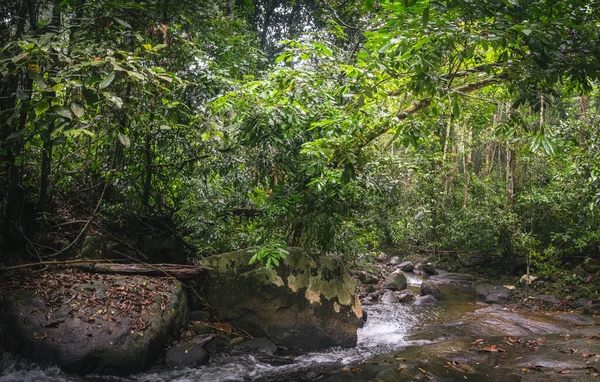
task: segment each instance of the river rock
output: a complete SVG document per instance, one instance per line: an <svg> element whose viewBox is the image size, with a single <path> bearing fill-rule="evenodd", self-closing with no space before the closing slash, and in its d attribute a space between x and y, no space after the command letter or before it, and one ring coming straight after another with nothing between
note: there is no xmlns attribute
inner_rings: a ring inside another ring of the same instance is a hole
<svg viewBox="0 0 600 382"><path fill-rule="evenodd" d="M274 354L278 350L277 345L267 338L261 337L250 340L242 342L234 348L240 351L254 353Z"/></svg>
<svg viewBox="0 0 600 382"><path fill-rule="evenodd" d="M569 273L573 276L578 277L584 279L588 276L588 272L582 267L576 267Z"/></svg>
<svg viewBox="0 0 600 382"><path fill-rule="evenodd" d="M436 285L432 283L427 281L423 281L421 285L420 292L421 296L431 295L432 296L439 300L443 298L442 292L440 290Z"/></svg>
<svg viewBox="0 0 600 382"><path fill-rule="evenodd" d="M410 261L405 261L396 266L396 268L405 272L409 272L413 271L414 267L414 264Z"/></svg>
<svg viewBox="0 0 600 382"><path fill-rule="evenodd" d="M384 264L389 262L391 258L391 255L384 253L382 253L376 257L376 261Z"/></svg>
<svg viewBox="0 0 600 382"><path fill-rule="evenodd" d="M386 292L385 292L381 299L382 302L388 304L394 303L398 303L399 301L398 297L392 292L390 291Z"/></svg>
<svg viewBox="0 0 600 382"><path fill-rule="evenodd" d="M358 273L358 279L364 284L370 285L372 284L376 284L379 282L379 278L375 275L369 272L363 271L362 271Z"/></svg>
<svg viewBox="0 0 600 382"><path fill-rule="evenodd" d="M397 295L399 302L403 303L407 303L412 301L415 300L416 296L415 293L409 290L403 290Z"/></svg>
<svg viewBox="0 0 600 382"><path fill-rule="evenodd" d="M169 278L89 274L77 272L64 271L60 272L46 272L32 276L30 281L25 275L19 279L18 288L9 290L4 289L0 301L0 327L3 333L0 337L6 349L38 361L52 363L70 372L81 374L102 374L126 375L147 370L157 359L161 353L178 335L187 322L187 295L181 284Z"/></svg>
<svg viewBox="0 0 600 382"><path fill-rule="evenodd" d="M388 263L388 265L395 265L400 264L400 258L397 256L393 256L395 257L392 257Z"/></svg>
<svg viewBox="0 0 600 382"><path fill-rule="evenodd" d="M402 290L407 288L407 280L403 272L399 270L396 270L386 277L384 284L384 289L398 290Z"/></svg>
<svg viewBox="0 0 600 382"><path fill-rule="evenodd" d="M189 342L182 342L174 345L166 351L165 361L169 366L177 369L186 368L192 368L204 365L209 362L209 354L202 346Z"/></svg>
<svg viewBox="0 0 600 382"><path fill-rule="evenodd" d="M213 268L206 276L203 290L207 301L217 313L220 319L246 331L255 337L267 337L278 345L293 349L306 350L315 350L331 347L355 347L357 340L357 331L362 320L362 313L359 299L355 293L356 281L348 272L343 262L336 256L307 252L299 248L288 248L289 253L278 267L268 268L261 264L248 264L255 251L245 250L213 256L202 260L201 265Z"/></svg>
<svg viewBox="0 0 600 382"><path fill-rule="evenodd" d="M480 284L476 286L476 296L477 300L483 301L487 303L502 303L507 302L509 298L512 294L513 290L503 285Z"/></svg>
<svg viewBox="0 0 600 382"><path fill-rule="evenodd" d="M436 298L430 295L426 295L424 296L420 296L416 298L414 304L419 306L426 305L431 305L437 303L438 301Z"/></svg>
<svg viewBox="0 0 600 382"><path fill-rule="evenodd" d="M429 275L437 275L438 273L438 272L432 264L428 263L424 264L421 264L420 269L424 274Z"/></svg>

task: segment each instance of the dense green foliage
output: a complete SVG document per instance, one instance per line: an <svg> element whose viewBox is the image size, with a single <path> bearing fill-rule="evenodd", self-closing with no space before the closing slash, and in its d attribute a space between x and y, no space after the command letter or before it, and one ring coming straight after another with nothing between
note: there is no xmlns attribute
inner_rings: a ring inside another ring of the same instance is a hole
<svg viewBox="0 0 600 382"><path fill-rule="evenodd" d="M421 249L485 255L499 264L518 264L528 258L539 272L550 273L568 264L599 256L600 156L598 149L600 106L597 82L600 75L600 4L596 1L511 0L385 1L290 0L168 1L9 0L0 5L0 180L2 248L33 247L40 256L56 256L66 245L59 240L36 241L38 232L50 232L70 221L89 218L108 229L144 227L165 230L187 242L196 254L202 255L262 244L261 256L277 264L281 242L337 252L350 258L383 245L394 245L406 252ZM65 234L70 241L79 239L78 230Z"/></svg>

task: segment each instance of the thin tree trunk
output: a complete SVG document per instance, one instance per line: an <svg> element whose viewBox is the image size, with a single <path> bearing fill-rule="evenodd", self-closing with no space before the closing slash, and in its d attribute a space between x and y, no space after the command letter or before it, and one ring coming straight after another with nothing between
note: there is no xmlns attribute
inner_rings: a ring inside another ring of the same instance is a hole
<svg viewBox="0 0 600 382"><path fill-rule="evenodd" d="M581 95L581 106L580 117L582 122L586 122L587 120L586 112L587 112L588 97L585 95Z"/></svg>
<svg viewBox="0 0 600 382"><path fill-rule="evenodd" d="M50 179L52 159L53 147L51 136L52 129L49 126L47 136L43 141L41 164L41 172L39 193L41 210L44 212L50 212Z"/></svg>
<svg viewBox="0 0 600 382"><path fill-rule="evenodd" d="M507 152L506 153L506 187L507 201L507 205L512 208L514 204L515 191L514 176L515 164L516 160L515 156L515 151L511 149L507 142L506 148Z"/></svg>
<svg viewBox="0 0 600 382"><path fill-rule="evenodd" d="M469 127L467 145L467 157L465 169L465 177L466 175L465 186L463 204L463 208L467 208L467 204L469 195L469 186L472 169L472 128Z"/></svg>
<svg viewBox="0 0 600 382"><path fill-rule="evenodd" d="M154 96L150 102L150 107L151 107L149 119L149 125L146 133L145 140L145 147L144 151L145 161L145 171L143 188L142 203L145 209L149 210L150 206L150 196L152 181L153 160L152 155L152 127L154 122L155 112L155 101Z"/></svg>

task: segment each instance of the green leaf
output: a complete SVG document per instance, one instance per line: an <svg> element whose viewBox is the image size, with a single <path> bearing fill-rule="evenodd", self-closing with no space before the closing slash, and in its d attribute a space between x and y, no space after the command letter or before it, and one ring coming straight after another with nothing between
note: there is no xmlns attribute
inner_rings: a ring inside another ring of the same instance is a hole
<svg viewBox="0 0 600 382"><path fill-rule="evenodd" d="M423 28L426 28L427 26L429 21L430 9L431 8L427 7L423 10Z"/></svg>
<svg viewBox="0 0 600 382"><path fill-rule="evenodd" d="M113 81L115 77L115 72L112 72L107 76L100 82L99 87L101 89L107 88Z"/></svg>
<svg viewBox="0 0 600 382"><path fill-rule="evenodd" d="M128 23L120 18L116 17L114 17L114 20L119 24L124 27L128 29L132 29L132 26Z"/></svg>
<svg viewBox="0 0 600 382"><path fill-rule="evenodd" d="M50 107L50 105L48 101L47 100L43 100L43 101L37 103L34 109L35 111L36 116L39 116L45 113Z"/></svg>
<svg viewBox="0 0 600 382"><path fill-rule="evenodd" d="M130 146L130 139L128 136L121 132L119 132L118 131L117 136L119 140L123 146L128 147Z"/></svg>
<svg viewBox="0 0 600 382"><path fill-rule="evenodd" d="M55 112L59 115L70 120L72 120L73 116L71 112L67 107L62 107L55 107Z"/></svg>
<svg viewBox="0 0 600 382"><path fill-rule="evenodd" d="M201 134L201 137L203 141L207 141L209 140L211 135L210 132L205 132Z"/></svg>
<svg viewBox="0 0 600 382"><path fill-rule="evenodd" d="M32 80L34 84L43 90L47 90L49 89L42 75L34 71L30 70L29 69L28 74L28 75Z"/></svg>
<svg viewBox="0 0 600 382"><path fill-rule="evenodd" d="M71 109L74 114L79 118L81 118L85 112L85 108L77 103L73 102L71 105Z"/></svg>
<svg viewBox="0 0 600 382"><path fill-rule="evenodd" d="M103 92L103 94L106 98L109 101L114 104L117 108L121 109L123 105L123 102L121 98L111 93L105 92Z"/></svg>
<svg viewBox="0 0 600 382"><path fill-rule="evenodd" d="M374 4L374 0L364 0L364 4L365 8L369 11L373 10Z"/></svg>
<svg viewBox="0 0 600 382"><path fill-rule="evenodd" d="M142 45L146 50L151 52L152 50L152 45L147 43L148 44L142 44Z"/></svg>

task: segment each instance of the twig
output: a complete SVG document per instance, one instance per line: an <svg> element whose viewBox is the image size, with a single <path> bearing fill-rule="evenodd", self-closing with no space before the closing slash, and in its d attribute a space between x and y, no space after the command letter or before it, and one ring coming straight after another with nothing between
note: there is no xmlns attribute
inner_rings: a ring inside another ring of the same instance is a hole
<svg viewBox="0 0 600 382"><path fill-rule="evenodd" d="M232 326L232 329L236 330L242 333L242 337L252 340L254 339L254 337L244 330L240 328L237 328ZM210 328L221 331L227 333L232 334L232 331L227 330L220 328L216 326L211 325L207 323L201 323L204 325Z"/></svg>

